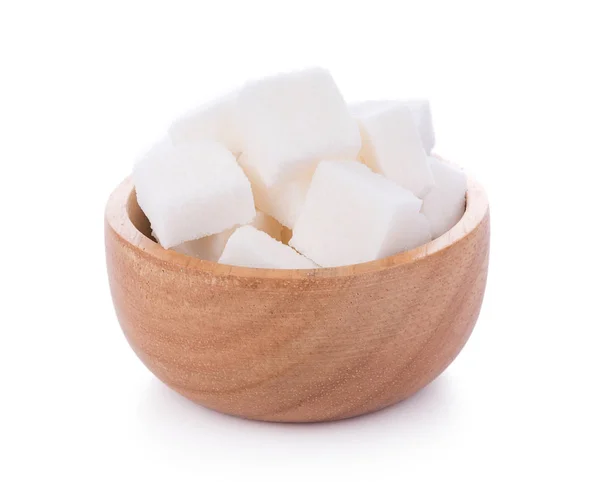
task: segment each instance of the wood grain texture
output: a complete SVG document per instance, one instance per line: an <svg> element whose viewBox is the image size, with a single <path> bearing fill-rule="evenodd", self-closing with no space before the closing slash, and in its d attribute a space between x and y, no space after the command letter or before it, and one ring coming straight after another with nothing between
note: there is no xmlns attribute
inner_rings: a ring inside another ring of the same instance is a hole
<svg viewBox="0 0 600 482"><path fill-rule="evenodd" d="M105 222L106 257L111 291L119 322L130 345L141 360L162 381L187 398L218 411L252 419L293 422L337 420L375 411L409 397L437 377L453 360L465 344L477 320L485 289L488 262L490 224L487 198L480 186L470 180L465 215L456 226L439 238L417 249L373 262L344 267L313 270L268 270L226 266L189 257L163 248L151 240L149 223L137 204L131 180L127 179L113 192L107 204Z"/></svg>

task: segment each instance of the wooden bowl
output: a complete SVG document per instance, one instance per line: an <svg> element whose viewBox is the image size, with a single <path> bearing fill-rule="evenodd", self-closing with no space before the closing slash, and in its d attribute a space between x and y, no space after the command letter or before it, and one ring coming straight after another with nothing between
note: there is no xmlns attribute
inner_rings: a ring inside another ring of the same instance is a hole
<svg viewBox="0 0 600 482"><path fill-rule="evenodd" d="M124 334L136 354L159 379L188 399L218 411L250 419L292 422L309 422L341 419L375 411L409 397L437 377L459 353L471 333L479 313L485 289L489 251L490 220L487 198L481 187L469 180L465 215L459 223L441 237L414 250L372 262L343 267L314 270L277 270L234 267L197 259L164 249L151 239L149 222L137 204L132 182L127 178L111 195L106 208L105 234L108 274L115 309Z"/></svg>

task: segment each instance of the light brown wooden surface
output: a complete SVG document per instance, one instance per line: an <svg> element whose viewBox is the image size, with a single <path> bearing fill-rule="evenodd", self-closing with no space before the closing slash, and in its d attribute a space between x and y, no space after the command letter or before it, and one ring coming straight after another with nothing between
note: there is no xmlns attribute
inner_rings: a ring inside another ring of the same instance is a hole
<svg viewBox="0 0 600 482"><path fill-rule="evenodd" d="M488 267L490 223L487 197L479 185L469 181L466 213L460 222L445 235L415 250L361 265L313 270L267 270L220 265L165 250L150 239L150 225L137 204L131 181L127 178L112 194L106 207L105 230L107 265L112 295L118 319L128 341L140 359L163 382L191 400L219 411L251 419L298 422L343 419L380 409L408 397L437 377L461 351L475 324L483 298Z"/></svg>

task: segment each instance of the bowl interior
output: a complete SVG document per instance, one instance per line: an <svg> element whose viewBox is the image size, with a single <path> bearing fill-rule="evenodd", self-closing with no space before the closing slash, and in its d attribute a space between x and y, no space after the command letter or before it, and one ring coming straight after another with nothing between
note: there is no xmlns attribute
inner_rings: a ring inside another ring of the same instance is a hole
<svg viewBox="0 0 600 482"><path fill-rule="evenodd" d="M152 234L151 226L149 220L138 204L135 189L132 189L126 203L126 212L129 219L136 230L150 240L156 242Z"/></svg>
<svg viewBox="0 0 600 482"><path fill-rule="evenodd" d="M162 248L152 237L150 222L139 206L132 180L127 177L112 194L106 207L106 222L124 241L152 256L187 269L209 270L217 274L234 275L243 277L289 279L322 278L348 276L382 270L400 264L411 263L445 249L469 235L484 219L488 212L488 202L484 189L477 183L469 178L467 188L465 212L461 220L452 228L441 236L422 246L378 260L347 266L304 270L280 269L266 269L221 265L215 262L198 259L170 250Z"/></svg>

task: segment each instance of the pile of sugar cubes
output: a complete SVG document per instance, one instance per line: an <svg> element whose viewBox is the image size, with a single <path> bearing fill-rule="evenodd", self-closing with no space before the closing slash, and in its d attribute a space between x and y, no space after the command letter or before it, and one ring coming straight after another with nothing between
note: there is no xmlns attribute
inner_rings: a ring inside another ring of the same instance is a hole
<svg viewBox="0 0 600 482"><path fill-rule="evenodd" d="M348 265L371 261L420 246L441 235L457 223L464 213L467 181L462 171L430 155L435 140L428 101L373 101L347 105L329 72L318 67L248 82L239 90L191 112L174 122L166 136L135 164L132 176L140 206L150 221L154 238L164 247L191 256L224 264L259 268L302 269Z"/></svg>

